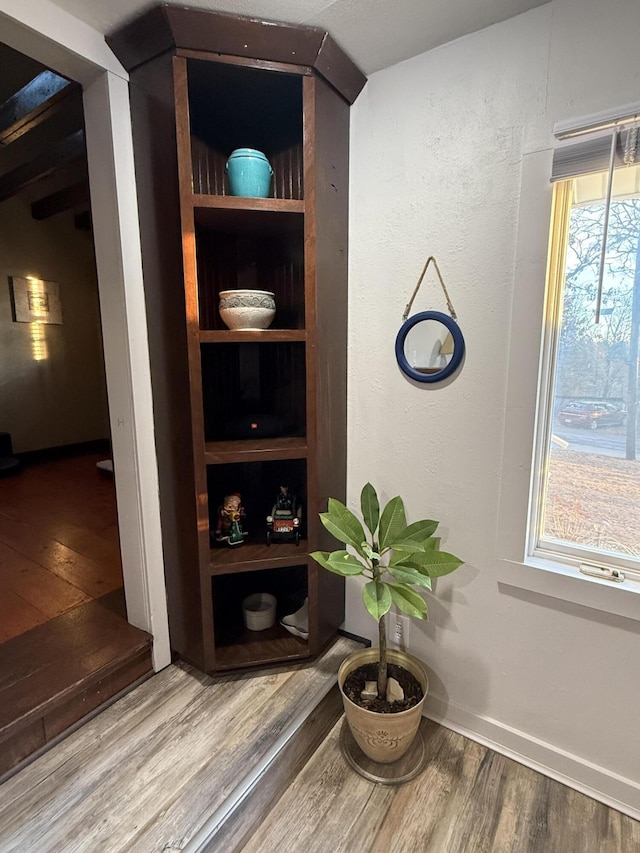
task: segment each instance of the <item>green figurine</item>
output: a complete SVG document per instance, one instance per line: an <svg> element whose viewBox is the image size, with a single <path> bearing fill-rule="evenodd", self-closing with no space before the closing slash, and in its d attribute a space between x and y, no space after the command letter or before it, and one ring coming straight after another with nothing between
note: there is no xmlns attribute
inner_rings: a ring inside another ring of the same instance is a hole
<svg viewBox="0 0 640 853"><path fill-rule="evenodd" d="M241 501L241 495L238 493L233 493L224 497L223 505L218 510L218 515L215 533L215 541L221 543L225 543L230 546L236 546L243 543L248 534L242 527L242 521L245 517L245 513Z"/></svg>

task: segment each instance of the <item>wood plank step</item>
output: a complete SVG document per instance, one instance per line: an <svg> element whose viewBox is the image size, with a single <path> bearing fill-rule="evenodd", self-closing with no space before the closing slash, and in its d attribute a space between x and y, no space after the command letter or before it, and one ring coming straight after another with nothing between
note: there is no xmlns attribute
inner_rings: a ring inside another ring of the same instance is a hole
<svg viewBox="0 0 640 853"><path fill-rule="evenodd" d="M208 829L206 841L202 836L193 840L191 846L198 842L201 853L214 853L223 850L227 853L239 853L247 842L259 828L285 792L327 737L343 713L342 699L337 684L321 701L306 719L299 730L288 741L270 763L264 772L247 783L247 792L216 827L214 820Z"/></svg>
<svg viewBox="0 0 640 853"><path fill-rule="evenodd" d="M0 776L126 687L152 671L150 636L131 625L112 609L99 601L91 601L72 610L0 645Z"/></svg>

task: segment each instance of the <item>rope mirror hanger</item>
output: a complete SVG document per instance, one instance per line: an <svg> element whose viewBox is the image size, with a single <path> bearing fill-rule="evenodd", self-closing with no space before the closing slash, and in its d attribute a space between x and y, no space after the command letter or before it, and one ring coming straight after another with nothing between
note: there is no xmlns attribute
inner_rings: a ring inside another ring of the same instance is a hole
<svg viewBox="0 0 640 853"><path fill-rule="evenodd" d="M396 338L395 348L397 361L400 368L409 378L421 383L434 383L442 381L454 373L459 367L463 358L465 347L463 336L457 322L457 317L436 260L430 255L424 266L416 286L402 316L402 325ZM444 293L449 314L436 311L424 311L409 317L410 310L424 278L428 268L432 262Z"/></svg>

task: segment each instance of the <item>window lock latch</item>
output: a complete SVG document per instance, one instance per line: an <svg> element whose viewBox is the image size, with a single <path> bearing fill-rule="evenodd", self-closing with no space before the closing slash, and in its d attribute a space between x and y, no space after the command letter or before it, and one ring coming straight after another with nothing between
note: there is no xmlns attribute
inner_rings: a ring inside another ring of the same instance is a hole
<svg viewBox="0 0 640 853"><path fill-rule="evenodd" d="M580 564L580 572L586 575L616 582L622 582L626 579L624 573L618 569L609 567L585 564Z"/></svg>

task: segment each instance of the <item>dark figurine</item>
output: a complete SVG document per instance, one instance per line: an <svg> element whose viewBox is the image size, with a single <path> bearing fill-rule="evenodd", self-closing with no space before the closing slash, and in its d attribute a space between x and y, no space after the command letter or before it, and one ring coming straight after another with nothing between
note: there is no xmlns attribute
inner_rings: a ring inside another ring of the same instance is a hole
<svg viewBox="0 0 640 853"><path fill-rule="evenodd" d="M241 545L248 534L242 528L242 521L245 517L245 513L241 503L241 495L238 493L234 493L224 497L223 505L218 510L218 514L215 532L215 541L221 543L225 543L231 546Z"/></svg>
<svg viewBox="0 0 640 853"><path fill-rule="evenodd" d="M288 541L293 539L298 546L300 539L301 513L301 507L298 503L296 495L291 493L287 485L281 485L270 515L267 516L267 529L266 536L267 544L270 545L273 540Z"/></svg>

